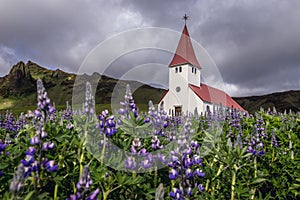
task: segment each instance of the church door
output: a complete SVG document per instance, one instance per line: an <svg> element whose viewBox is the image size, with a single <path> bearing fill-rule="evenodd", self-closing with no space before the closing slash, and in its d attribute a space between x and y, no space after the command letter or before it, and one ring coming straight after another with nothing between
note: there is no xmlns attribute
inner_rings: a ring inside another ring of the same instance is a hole
<svg viewBox="0 0 300 200"><path fill-rule="evenodd" d="M175 116L181 116L182 111L182 107L180 106L175 106Z"/></svg>

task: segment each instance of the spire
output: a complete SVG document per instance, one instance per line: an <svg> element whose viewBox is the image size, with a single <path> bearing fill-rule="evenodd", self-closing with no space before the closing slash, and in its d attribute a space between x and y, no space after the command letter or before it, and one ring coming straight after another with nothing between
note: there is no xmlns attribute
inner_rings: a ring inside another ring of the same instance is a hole
<svg viewBox="0 0 300 200"><path fill-rule="evenodd" d="M169 67L173 67L174 66L188 63L193 65L194 67L201 68L196 57L192 44L188 31L186 24L187 23L185 23L176 51L176 52L170 64L169 63ZM188 18L189 17L185 15L183 19L186 21Z"/></svg>

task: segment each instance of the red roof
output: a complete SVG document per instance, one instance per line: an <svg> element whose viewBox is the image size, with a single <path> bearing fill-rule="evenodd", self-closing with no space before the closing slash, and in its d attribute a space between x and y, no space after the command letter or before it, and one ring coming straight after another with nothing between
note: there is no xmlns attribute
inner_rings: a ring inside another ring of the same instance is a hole
<svg viewBox="0 0 300 200"><path fill-rule="evenodd" d="M176 52L170 64L169 63L169 67L172 67L177 65L186 64L188 63L191 64L196 67L200 68L200 64L199 64L194 51L190 37L188 31L187 26L185 25L180 39L177 47Z"/></svg>
<svg viewBox="0 0 300 200"><path fill-rule="evenodd" d="M200 87L193 85L189 84L189 87L193 90L196 95L204 101L211 103L218 104L222 104L222 106L225 106L230 108L232 107L240 110L243 111L244 109L226 93L220 90L209 86L205 84L201 83L200 86Z"/></svg>

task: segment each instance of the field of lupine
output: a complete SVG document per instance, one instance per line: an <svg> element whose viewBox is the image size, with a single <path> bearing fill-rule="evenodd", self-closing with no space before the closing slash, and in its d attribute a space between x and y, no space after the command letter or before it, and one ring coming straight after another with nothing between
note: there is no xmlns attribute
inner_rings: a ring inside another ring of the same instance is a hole
<svg viewBox="0 0 300 200"><path fill-rule="evenodd" d="M104 111L97 116L94 111L94 101L90 84L86 84L86 99L81 110L72 109L68 104L65 110L57 110L53 107L41 80L37 80L37 94L38 98L36 110L15 116L8 112L0 115L0 199L115 199L300 199L300 113L279 113L274 109L266 111L261 110L253 115L236 111L216 111L197 116L168 117L162 107L157 108L149 101L149 112L139 112L134 102L129 86L124 92L125 96L118 111L114 114Z"/></svg>

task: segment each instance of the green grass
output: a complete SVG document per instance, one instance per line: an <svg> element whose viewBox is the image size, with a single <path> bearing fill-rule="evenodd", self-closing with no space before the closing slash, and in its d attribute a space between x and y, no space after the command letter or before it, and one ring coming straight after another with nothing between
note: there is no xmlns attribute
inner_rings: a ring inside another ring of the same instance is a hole
<svg viewBox="0 0 300 200"><path fill-rule="evenodd" d="M32 111L36 109L38 107L34 106L24 106L20 107L2 108L0 110L0 114L5 113L8 111L13 113L15 116L19 116L22 113L26 113L30 110ZM96 113L99 114L104 110L106 110L106 109L111 113L112 108L111 104L96 104L95 107ZM138 107L140 112L147 112L148 110L148 105L146 104L139 104L137 105ZM66 105L56 105L56 109L57 111L61 111L65 109L66 107ZM117 105L115 106L113 106L113 108L117 109L120 107Z"/></svg>
<svg viewBox="0 0 300 200"><path fill-rule="evenodd" d="M0 110L8 109L9 108L14 106L15 105L15 101L11 99L3 99L1 96L0 98Z"/></svg>

